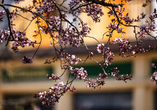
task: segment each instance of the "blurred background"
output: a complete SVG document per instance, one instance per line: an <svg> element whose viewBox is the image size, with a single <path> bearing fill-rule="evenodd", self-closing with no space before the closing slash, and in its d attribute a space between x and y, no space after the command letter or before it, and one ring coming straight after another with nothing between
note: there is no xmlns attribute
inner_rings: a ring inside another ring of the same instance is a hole
<svg viewBox="0 0 157 110"><path fill-rule="evenodd" d="M112 65L110 65L111 68L116 67L120 70L120 74L126 74L131 73L134 78L126 83L122 81L118 81L111 77L106 80L106 84L101 89L96 89L86 88L86 83L80 80L76 80L73 85L77 88L75 93L67 92L60 100L55 106L43 106L40 100L33 98L33 95L41 91L49 90L49 87L53 86L54 82L46 78L46 74L54 73L59 76L62 72L59 61L55 63L49 64L44 64L46 59L51 59L55 53L54 52L53 48L49 46L50 41L50 37L45 35L42 42L41 47L37 53L34 59L34 63L30 65L23 65L21 61L24 55L31 57L36 50L31 48L21 49L19 53L15 53L11 51L10 46L5 47L5 42L0 45L0 110L157 110L157 87L150 81L150 77L154 70L151 67L151 63L153 62L157 64L157 52L156 50L137 55L136 58L123 58L119 56L118 49L115 45L110 48L115 52L115 57L114 61ZM106 30L106 26L110 23L110 19L106 15L102 18L102 22L97 24L93 23L92 19L88 17L84 14L79 15L84 21L88 23L92 30L90 34L92 36L96 36L97 39L103 42L107 42L107 38L102 39L102 35ZM132 19L143 12L150 14L153 9L156 5L156 1L152 0L151 4L145 8L141 7L144 0L133 0L126 5L127 9L126 10ZM88 77L96 78L102 71L99 66L88 59L84 67L87 71L89 75ZM66 51L77 55L82 58L87 56L84 47L79 47L78 51L75 48L69 47ZM19 17L15 21L16 29L22 30L26 28L29 22ZM93 50L94 54L95 54L94 59L101 61L100 55L96 54L96 48L97 44L93 39L87 41L90 50ZM133 36L133 30L130 28L125 29L127 34L123 37L129 39L133 43L135 43ZM37 27L32 23L26 32L28 36L33 39L33 30ZM143 45L145 47L149 44L156 44L156 41L148 37ZM4 22L1 22L0 27L2 29L7 29L7 20L4 19ZM32 0L26 0L23 2L21 2L20 6L25 6L31 3ZM65 83L69 73L68 72L61 78ZM115 33L113 38L117 37L121 38L121 35ZM31 14L24 14L25 17L31 18ZM5 0L5 3L9 3L13 2L13 0ZM106 8L103 8L104 13L108 11Z"/></svg>

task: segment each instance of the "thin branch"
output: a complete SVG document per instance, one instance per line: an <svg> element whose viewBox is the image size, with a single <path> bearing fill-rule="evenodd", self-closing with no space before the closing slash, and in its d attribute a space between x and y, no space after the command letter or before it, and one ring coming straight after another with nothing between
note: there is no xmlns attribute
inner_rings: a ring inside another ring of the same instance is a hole
<svg viewBox="0 0 157 110"><path fill-rule="evenodd" d="M14 40L13 34L12 33L10 20L9 18L11 17L9 17L10 13L8 9L6 9L2 4L2 6L6 13L8 21L8 27L10 32L9 39L8 37L7 42L5 46L7 46L9 42L9 41ZM12 35L12 39L10 38Z"/></svg>
<svg viewBox="0 0 157 110"><path fill-rule="evenodd" d="M42 40L42 36L39 28L39 23L37 23L38 30L40 35L40 41L38 47L32 57L32 59L33 59L39 49L41 45ZM37 16L37 21L39 21L39 18Z"/></svg>
<svg viewBox="0 0 157 110"><path fill-rule="evenodd" d="M15 14L29 21L33 21L25 17L20 14L17 13Z"/></svg>
<svg viewBox="0 0 157 110"><path fill-rule="evenodd" d="M98 40L94 37L90 36L84 36L90 38L91 38L98 42L100 45L100 41Z"/></svg>
<svg viewBox="0 0 157 110"><path fill-rule="evenodd" d="M26 31L34 19L30 21L28 25L25 29L24 31Z"/></svg>

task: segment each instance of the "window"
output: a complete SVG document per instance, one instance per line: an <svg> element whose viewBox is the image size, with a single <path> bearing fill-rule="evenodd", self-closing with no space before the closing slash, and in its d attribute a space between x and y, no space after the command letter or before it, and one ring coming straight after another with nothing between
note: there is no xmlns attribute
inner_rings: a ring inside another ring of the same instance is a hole
<svg viewBox="0 0 157 110"><path fill-rule="evenodd" d="M157 65L157 59L153 59L151 62L150 67L151 68L150 71L151 69L150 74L151 76L154 72L155 70L156 69L151 66L152 63L156 63L154 64Z"/></svg>
<svg viewBox="0 0 157 110"><path fill-rule="evenodd" d="M72 110L131 110L132 108L132 93L130 92L125 91L123 92L113 92L97 93L79 93L75 94L74 99L75 97L74 101L75 99L74 109Z"/></svg>
<svg viewBox="0 0 157 110"><path fill-rule="evenodd" d="M51 108L53 108L52 106L48 106L42 105L41 100L34 98L33 97L33 93L32 95L28 94L30 95L26 94L7 94L5 95L4 96L4 104L3 109L6 110L54 110Z"/></svg>
<svg viewBox="0 0 157 110"><path fill-rule="evenodd" d="M46 81L46 74L52 74L53 70L54 69L50 66L29 66L25 67L15 67L12 69L2 69L2 80L5 82L10 82L15 81L13 82L26 81L40 81L45 79Z"/></svg>
<svg viewBox="0 0 157 110"><path fill-rule="evenodd" d="M109 68L112 68L110 69L117 67L120 72L119 73L120 75L124 74L122 75L131 74L132 74L132 63L130 62L123 62L121 63L114 63L111 65L109 65ZM99 73L103 73L103 72L99 65L89 64L91 65L88 64L83 66L86 71L87 69L88 77L98 77ZM109 72L109 69L108 68L105 68L105 71L108 72ZM82 66L77 65L79 66L74 66L79 68Z"/></svg>

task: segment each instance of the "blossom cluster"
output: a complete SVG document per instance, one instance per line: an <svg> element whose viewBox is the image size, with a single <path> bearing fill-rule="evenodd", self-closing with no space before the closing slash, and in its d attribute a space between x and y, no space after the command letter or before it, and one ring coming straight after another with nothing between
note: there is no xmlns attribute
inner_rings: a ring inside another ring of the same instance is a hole
<svg viewBox="0 0 157 110"><path fill-rule="evenodd" d="M87 16L91 16L91 18L92 18L94 22L100 22L100 16L101 18L104 14L102 11L102 9L100 5L96 4L92 4L91 5L87 5L87 6L83 8L85 9L81 9L86 13L87 13Z"/></svg>
<svg viewBox="0 0 157 110"><path fill-rule="evenodd" d="M106 73L101 74L103 73L99 73L98 79L97 77L95 80L90 78L87 78L83 81L85 82L89 85L87 85L88 88L91 87L95 89L95 88L99 87L101 90L101 85L102 87L105 83L105 80L108 76L108 74Z"/></svg>
<svg viewBox="0 0 157 110"><path fill-rule="evenodd" d="M150 44L148 47L149 48L144 48L142 45L143 41L141 40L137 41L137 44L133 47L129 41L125 39L119 38L115 38L115 40L113 40L113 44L118 44L119 46L120 53L118 54L125 58L127 57L131 57L136 56L134 55L138 53L149 52L155 49L156 47L157 49L157 46L155 45L151 46Z"/></svg>
<svg viewBox="0 0 157 110"><path fill-rule="evenodd" d="M46 13L54 11L54 3L50 0L44 0L41 5L38 5L36 6L34 11L33 12L37 14L42 14L40 15L44 14L48 14ZM39 3L37 2L37 4L41 4ZM56 0L54 0L54 1L55 1Z"/></svg>
<svg viewBox="0 0 157 110"><path fill-rule="evenodd" d="M37 94L36 93L34 97L37 98L41 99L42 100L42 104L45 105L52 105L56 103L54 102L58 102L58 101L62 95L65 91L66 87L63 82L58 82L60 83L57 83L55 87L50 87L49 92L43 91L45 92L41 92Z"/></svg>
<svg viewBox="0 0 157 110"><path fill-rule="evenodd" d="M85 14L86 12L88 17L89 15L93 20L95 22L100 22L100 16L101 18L104 14L102 10L102 6L101 6L98 4L89 4L90 1L84 0L71 0L69 4L70 8L71 11L70 11L73 15L84 12ZM81 6L86 5L83 7ZM78 8L78 10L74 10L77 9Z"/></svg>
<svg viewBox="0 0 157 110"><path fill-rule="evenodd" d="M83 60L78 57L74 55L71 55L67 53L61 52L60 55L61 60L65 60L69 62L71 64L75 64L76 65Z"/></svg>
<svg viewBox="0 0 157 110"><path fill-rule="evenodd" d="M140 39L140 37L145 37L146 35L150 35L152 38L153 36L151 36L151 31L152 32L154 31L155 33L155 20L157 13L156 9L155 8L153 13L149 15L149 19L146 19L145 21L145 25L144 23L139 26L133 25L129 25L132 24L134 23L132 22L139 22L146 17L146 14L142 13L141 14L139 18L139 15L136 19L132 18L132 20L128 15L127 13L125 16L124 11L125 13L125 8L123 8L123 5L118 5L117 8L111 9L110 9L108 13L109 17L111 16L115 16L111 19L111 23L106 27L111 33L114 29L115 30L119 33L124 33L122 34L126 33L124 32L122 27L119 26L121 25L126 26L128 25L130 27L138 28L140 29L136 32L138 33L136 33L134 29L134 33L136 34L137 34L137 35ZM154 38L156 38L155 36Z"/></svg>
<svg viewBox="0 0 157 110"><path fill-rule="evenodd" d="M152 83L153 81L156 86L157 84L157 72L154 72L150 79L151 79Z"/></svg>
<svg viewBox="0 0 157 110"><path fill-rule="evenodd" d="M58 41L64 48L67 44L69 44L74 47L79 47L81 44L81 38L83 38L76 33L70 30L68 32L67 30L64 34L63 32L63 37L60 37Z"/></svg>
<svg viewBox="0 0 157 110"><path fill-rule="evenodd" d="M30 57L24 56L22 60L23 65L24 64L28 63L32 64L33 62L32 58Z"/></svg>
<svg viewBox="0 0 157 110"><path fill-rule="evenodd" d="M79 0L71 0L69 4L68 4L71 9L78 5L81 1Z"/></svg>
<svg viewBox="0 0 157 110"><path fill-rule="evenodd" d="M118 23L110 23L106 28L111 31L111 30L115 30L119 33L122 33L124 28L121 27L116 24Z"/></svg>
<svg viewBox="0 0 157 110"><path fill-rule="evenodd" d="M102 44L98 44L97 47L98 54L99 53L103 53L105 48L105 44L103 42Z"/></svg>
<svg viewBox="0 0 157 110"><path fill-rule="evenodd" d="M133 23L133 21L134 19L129 18L128 14L124 14L126 9L127 8L123 7L123 5L118 5L116 9L115 7L114 11L113 9L108 12L109 16L114 15L112 16L116 16L117 14L118 18L116 19L119 23L121 19L123 21L127 24L129 24ZM115 20L112 20L112 22L115 22ZM114 19L114 18L113 17L113 19Z"/></svg>
<svg viewBox="0 0 157 110"><path fill-rule="evenodd" d="M80 47L78 46L82 45L83 41L82 39L84 35L85 36L89 34L91 29L90 28L87 24L88 23L83 23L82 25L79 23L81 30L79 31L75 28L77 27L69 28L71 29L67 28L69 29L65 28L67 29L60 28L59 34L63 35L61 36L63 37L59 37L58 43L64 47L68 44L69 44L74 47ZM54 26L58 27L59 28L56 24Z"/></svg>
<svg viewBox="0 0 157 110"><path fill-rule="evenodd" d="M76 57L75 55L71 55L68 59L71 64L73 64L74 62L75 65L78 64L79 61L80 63L81 59Z"/></svg>
<svg viewBox="0 0 157 110"><path fill-rule="evenodd" d="M74 74L76 77L76 79L80 79L81 80L86 78L87 76L88 75L86 69L85 71L83 67L79 68L76 68L72 69L74 68L70 66L69 69L70 73Z"/></svg>
<svg viewBox="0 0 157 110"><path fill-rule="evenodd" d="M109 47L106 47L105 52L104 50L103 56L105 59L105 64L107 67L109 63L110 66L114 57L114 53L112 51L111 52Z"/></svg>
<svg viewBox="0 0 157 110"><path fill-rule="evenodd" d="M53 86L49 88L49 91L48 92L44 91L45 92L40 92L34 95L34 98L40 98L38 99L42 100L42 104L45 105L50 105L48 106L53 105L54 105L56 101L57 102L58 102L61 96L67 91L75 92L77 90L73 87L68 87L68 85L67 85L62 82L58 82L53 88Z"/></svg>
<svg viewBox="0 0 157 110"><path fill-rule="evenodd" d="M154 81L154 83L157 87L157 70L156 72L157 67L154 62L153 64L152 62L151 66L155 69L155 71L152 75L150 79L153 83Z"/></svg>
<svg viewBox="0 0 157 110"><path fill-rule="evenodd" d="M14 41L12 44L12 47L13 51L17 52L19 50L18 47L21 46L21 47L30 46L34 47L35 42L31 41L31 39L27 38L25 32L17 31L15 30L16 29L12 30L12 33ZM10 35L9 31L8 30L8 35ZM10 37L12 36L7 36Z"/></svg>
<svg viewBox="0 0 157 110"><path fill-rule="evenodd" d="M51 75L47 74L46 77L49 79L56 80L60 80L62 78L58 76L56 76L56 75L52 73Z"/></svg>
<svg viewBox="0 0 157 110"><path fill-rule="evenodd" d="M5 40L4 31L0 29L0 43L1 43Z"/></svg>
<svg viewBox="0 0 157 110"><path fill-rule="evenodd" d="M132 76L131 74L121 75L120 76L119 71L117 67L110 69L111 76L115 77L117 81L118 80L122 80L126 82L126 80L129 80L127 79L131 80Z"/></svg>
<svg viewBox="0 0 157 110"><path fill-rule="evenodd" d="M19 50L18 46L19 47L31 46L34 47L34 45L36 42L31 41L28 37L27 39L25 32L18 31L14 29L10 32L9 30L5 30L4 32L4 30L0 30L0 43L4 42L5 40L12 41L13 41L11 49L15 52L18 52Z"/></svg>
<svg viewBox="0 0 157 110"><path fill-rule="evenodd" d="M117 38L116 37L114 41L113 39L113 44L118 44L119 45L120 55L125 58L126 57L127 57L124 53L126 52L127 53L131 52L130 51L128 51L132 49L132 45L130 43L127 39ZM130 54L134 55L136 53L134 51Z"/></svg>
<svg viewBox="0 0 157 110"><path fill-rule="evenodd" d="M107 67L109 64L110 66L114 57L114 53L112 51L111 52L109 47L105 47L105 44L102 43L97 45L97 49L98 53L102 53L102 57L106 60L104 62L103 60L100 64L103 66L101 67Z"/></svg>
<svg viewBox="0 0 157 110"><path fill-rule="evenodd" d="M145 20L145 24L142 24L138 27L140 28L137 33L139 36L144 37L146 36L144 35L150 35L151 33L151 32L155 31L155 17L156 19L157 17L156 17L157 13L155 8L153 13L149 15L149 19L147 19ZM145 18L144 16L143 18Z"/></svg>
<svg viewBox="0 0 157 110"><path fill-rule="evenodd" d="M132 78L132 74L127 74L125 75L118 75L116 78L116 80L121 80L125 82L127 82L127 80L131 80Z"/></svg>

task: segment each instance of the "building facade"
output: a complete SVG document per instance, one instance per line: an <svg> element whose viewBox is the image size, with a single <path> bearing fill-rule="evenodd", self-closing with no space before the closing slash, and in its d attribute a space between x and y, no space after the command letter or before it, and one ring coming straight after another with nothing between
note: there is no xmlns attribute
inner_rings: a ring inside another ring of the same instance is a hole
<svg viewBox="0 0 157 110"><path fill-rule="evenodd" d="M29 50L31 49L24 50L18 53L13 53L9 48L4 48L0 56L0 110L64 110L126 110L157 110L157 90L155 85L150 81L150 77L154 70L151 67L151 63L154 62L157 64L157 50L136 55L136 57L130 58L123 58L118 55L118 47L112 47L112 48L116 54L114 60L112 67L116 67L120 70L120 74L126 74L131 73L133 76L132 80L126 83L123 81L118 81L111 77L106 79L106 83L101 89L96 89L86 88L87 84L85 82L78 80L74 81L73 85L76 87L76 92L67 92L59 101L56 105L52 106L42 106L41 101L33 98L33 94L37 93L41 91L49 90L49 87L53 86L55 82L46 78L46 74L54 73L59 76L62 72L59 61L51 64L44 64L46 59L51 59L54 54L54 50L51 48L47 48L47 46L43 46L37 53L34 59L34 63L30 65L23 65L21 61L23 55L32 56L35 50ZM101 70L98 65L96 65L91 61L87 61L84 67L87 71L90 77L95 78ZM91 36L100 36L99 40L102 39L103 32L98 34L99 30L103 31L107 27L100 24L95 25L89 18L87 21L94 29L91 33ZM131 17L136 16L136 14L140 14L143 9L139 10L139 6L141 6L141 1L137 0L133 3L130 2L128 10L129 12L131 11ZM96 45L94 42L90 42L88 47L96 52ZM85 52L81 46L79 53L80 58L85 57ZM127 32L126 38L130 39L133 35L131 30L126 30ZM144 45L145 46L148 44L157 44L156 41L148 39ZM75 49L69 47L67 51L69 52L78 53ZM62 79L65 83L69 73L68 70ZM101 60L100 56L97 54L93 57L99 61ZM151 5L143 11L151 12ZM85 15L81 15L83 19L86 19ZM18 29L26 25L19 25ZM105 25L105 20L101 22ZM29 31L34 29L31 28ZM137 11L132 11L133 9ZM24 21L20 21L21 23Z"/></svg>

